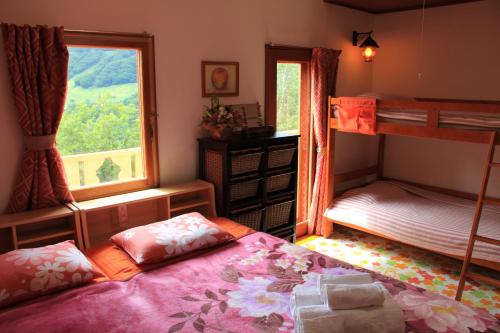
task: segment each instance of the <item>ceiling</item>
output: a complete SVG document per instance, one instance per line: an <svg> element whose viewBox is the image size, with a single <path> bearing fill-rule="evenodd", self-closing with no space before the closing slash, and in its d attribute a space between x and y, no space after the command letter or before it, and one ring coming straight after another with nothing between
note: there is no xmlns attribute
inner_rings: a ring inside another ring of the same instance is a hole
<svg viewBox="0 0 500 333"><path fill-rule="evenodd" d="M387 13L392 12L402 11L422 8L423 0L324 0L325 2L351 8L356 9L375 14ZM482 1L480 0L426 0L426 8L432 7L453 5L467 2Z"/></svg>

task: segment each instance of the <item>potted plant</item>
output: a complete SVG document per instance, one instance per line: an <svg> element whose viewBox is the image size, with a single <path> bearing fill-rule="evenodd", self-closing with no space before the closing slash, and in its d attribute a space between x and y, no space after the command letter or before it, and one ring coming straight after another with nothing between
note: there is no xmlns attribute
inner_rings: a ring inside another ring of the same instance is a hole
<svg viewBox="0 0 500 333"><path fill-rule="evenodd" d="M230 106L226 106L220 102L218 97L213 96L211 99L211 107L205 106L205 113L202 119L201 126L205 129L209 131L212 138L220 140L227 140L231 138L233 129L241 126L242 121L241 117L237 111L232 110Z"/></svg>

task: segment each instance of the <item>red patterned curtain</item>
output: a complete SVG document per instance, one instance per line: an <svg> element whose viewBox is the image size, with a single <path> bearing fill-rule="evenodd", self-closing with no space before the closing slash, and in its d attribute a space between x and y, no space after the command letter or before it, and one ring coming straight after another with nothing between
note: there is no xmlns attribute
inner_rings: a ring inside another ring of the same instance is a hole
<svg viewBox="0 0 500 333"><path fill-rule="evenodd" d="M321 48L314 48L312 53L311 68L311 84L312 88L311 97L311 104L314 138L317 151L315 178L309 214L308 233L320 235L322 231L322 217L324 212L327 207L323 207L323 200L321 200L326 194L326 155L327 133L328 109L327 111L328 96L335 95L336 82L339 58L341 51Z"/></svg>
<svg viewBox="0 0 500 333"><path fill-rule="evenodd" d="M55 145L55 138L64 109L67 86L68 64L69 54L63 38L64 32L63 27L36 27L2 24L2 29L8 65L10 73L18 118L24 137L25 148L15 187L9 203L8 212L16 212L53 206L73 200L67 184L65 173L60 155Z"/></svg>

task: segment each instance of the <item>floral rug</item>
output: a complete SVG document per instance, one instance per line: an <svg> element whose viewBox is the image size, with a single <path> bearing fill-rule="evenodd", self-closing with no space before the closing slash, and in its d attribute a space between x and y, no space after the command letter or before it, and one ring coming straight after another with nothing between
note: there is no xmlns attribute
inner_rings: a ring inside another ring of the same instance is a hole
<svg viewBox="0 0 500 333"><path fill-rule="evenodd" d="M333 237L327 239L316 236L305 237L297 241L297 244L331 257L359 266L440 294L454 299L456 292L462 262L439 255L379 238L359 231L341 227L337 227ZM500 289L487 285L469 281L466 285L462 300L465 304L486 309L500 319ZM493 272L487 272L483 270L480 272L489 274L499 279L500 274Z"/></svg>

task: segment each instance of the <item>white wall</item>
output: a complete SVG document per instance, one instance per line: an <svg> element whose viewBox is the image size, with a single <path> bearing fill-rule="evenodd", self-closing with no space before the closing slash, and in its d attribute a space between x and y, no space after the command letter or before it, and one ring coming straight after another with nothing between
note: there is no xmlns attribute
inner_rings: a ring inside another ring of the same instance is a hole
<svg viewBox="0 0 500 333"><path fill-rule="evenodd" d="M71 29L134 32L146 31L155 35L156 51L157 102L159 113L160 176L163 184L187 180L196 177L197 137L201 134L198 128L202 107L209 100L201 98L200 60L234 60L240 62L240 97L223 99L227 103L264 102L264 44L268 42L302 46L319 46L342 49L338 83L338 95L353 95L368 91L423 97L500 100L500 45L497 41L500 31L500 1L493 0L429 9L426 14L424 47L420 61L419 54L420 13L416 10L375 16L357 11L326 4L321 0L146 0L140 2L131 0L85 1L0 0L0 21L19 24L63 25ZM389 138L387 144L386 175L393 177L474 192L478 189L484 146L441 141L404 138ZM0 47L0 157L0 212L7 203L19 163L21 138L15 115L3 48ZM369 165L375 160L374 140L365 136L342 134L338 139L337 172ZM366 31L373 28L381 48L373 64L363 63L358 49L350 44L352 30ZM493 176L492 188L495 195L500 195L500 176ZM416 76L422 72L422 81Z"/></svg>
<svg viewBox="0 0 500 333"><path fill-rule="evenodd" d="M374 61L373 82L373 90L382 93L407 96L457 99L500 100L500 45L498 41L500 34L500 0L487 0L465 4L428 9L425 14L424 37L423 49L420 48L420 33L421 11L413 11L376 15L374 24L375 36L381 47L379 53ZM486 145L457 143L445 141L390 137L387 142L386 165L386 176L409 180L448 188L477 193L482 173L482 165L486 152ZM496 171L490 183L490 194L500 197L500 172ZM420 81L417 73L423 74ZM500 151L496 158L500 161Z"/></svg>
<svg viewBox="0 0 500 333"><path fill-rule="evenodd" d="M377 40L381 46L374 63L374 72L373 89L378 92L390 92L396 94L417 97L494 100L500 100L500 64L499 60L500 46L498 42L500 31L500 0L486 0L458 5L432 8L426 10L425 15L423 48L420 47L421 11L417 10L386 14L376 15L374 28ZM418 79L418 72L422 73L422 80Z"/></svg>
<svg viewBox="0 0 500 333"><path fill-rule="evenodd" d="M225 98L224 103L249 103L257 101L264 104L264 45L269 42L310 47L319 46L342 49L338 83L338 94L351 95L371 90L372 66L362 62L358 51L350 45L351 30L371 30L373 23L373 15L327 4L320 0L145 0L88 0L84 1L66 0L18 0L14 1L0 0L0 21L18 24L62 25L70 29L81 29L126 32L148 32L155 35L158 120L159 130L160 176L163 184L187 180L196 177L197 144L196 139L200 134L198 126L202 112L202 106L210 101L201 98L200 65L201 60L231 60L240 62L240 96L236 98ZM20 133L15 116L3 47L0 47L0 143L0 185L0 212L5 205L12 189L22 147ZM369 163L363 148L354 153L356 147L362 148L367 139L344 136L346 160L355 165Z"/></svg>

